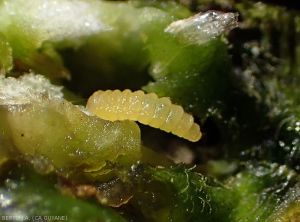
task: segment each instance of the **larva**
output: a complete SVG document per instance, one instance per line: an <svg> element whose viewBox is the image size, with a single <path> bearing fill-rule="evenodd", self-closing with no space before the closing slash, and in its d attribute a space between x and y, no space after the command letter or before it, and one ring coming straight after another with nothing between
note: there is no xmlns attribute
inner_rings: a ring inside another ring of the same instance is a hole
<svg viewBox="0 0 300 222"><path fill-rule="evenodd" d="M112 121L121 120L130 120L137 121L143 124L158 128L164 131L169 132L193 142L198 141L201 137L201 133L199 125L195 123L193 116L185 112L181 106L172 104L169 98L165 97L160 98L154 93L145 94L144 92L140 90L133 92L127 89L123 91L117 90L96 91L88 100L87 105L87 109L94 114L103 119Z"/></svg>

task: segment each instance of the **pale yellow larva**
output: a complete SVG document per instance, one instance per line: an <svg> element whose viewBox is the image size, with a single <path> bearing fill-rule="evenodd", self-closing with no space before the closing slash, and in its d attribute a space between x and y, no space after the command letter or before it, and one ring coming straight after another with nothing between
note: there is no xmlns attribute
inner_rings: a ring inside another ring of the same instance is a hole
<svg viewBox="0 0 300 222"><path fill-rule="evenodd" d="M154 93L145 94L144 92L140 90L133 92L127 89L123 91L117 90L96 91L88 100L87 104L87 108L89 111L103 119L112 121L123 120L130 120L137 121L143 124L149 125L153 127L158 128L164 131L169 132L193 142L198 141L201 137L201 133L199 125L195 123L193 116L185 112L181 106L172 104L169 98L165 97L160 98Z"/></svg>

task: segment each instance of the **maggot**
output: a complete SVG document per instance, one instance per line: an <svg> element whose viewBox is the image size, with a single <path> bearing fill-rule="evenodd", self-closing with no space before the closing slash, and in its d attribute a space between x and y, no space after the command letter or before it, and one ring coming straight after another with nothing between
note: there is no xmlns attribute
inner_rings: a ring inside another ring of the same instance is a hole
<svg viewBox="0 0 300 222"><path fill-rule="evenodd" d="M181 106L172 104L168 97L164 97L160 98L154 93L145 94L144 92L140 90L132 92L133 91L127 89L123 91L117 90L96 91L88 100L87 105L87 109L92 113L103 119L111 121L124 120L130 120L137 121L143 124L158 128L164 131L169 132L193 142L198 141L202 136L199 125L194 122L193 116L185 112Z"/></svg>

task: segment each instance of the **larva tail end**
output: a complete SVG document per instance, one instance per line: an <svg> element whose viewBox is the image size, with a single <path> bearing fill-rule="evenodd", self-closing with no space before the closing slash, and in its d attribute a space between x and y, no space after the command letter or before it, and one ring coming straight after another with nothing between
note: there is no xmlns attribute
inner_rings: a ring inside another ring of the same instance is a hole
<svg viewBox="0 0 300 222"><path fill-rule="evenodd" d="M192 142L196 142L200 140L202 136L202 134L200 130L200 126L198 124L194 123L190 129L188 134L186 138L187 139Z"/></svg>
<svg viewBox="0 0 300 222"><path fill-rule="evenodd" d="M88 99L86 106L86 107L90 112L94 113L98 105L99 101L98 101L100 97L100 95L108 91L97 90L99 91L94 92Z"/></svg>

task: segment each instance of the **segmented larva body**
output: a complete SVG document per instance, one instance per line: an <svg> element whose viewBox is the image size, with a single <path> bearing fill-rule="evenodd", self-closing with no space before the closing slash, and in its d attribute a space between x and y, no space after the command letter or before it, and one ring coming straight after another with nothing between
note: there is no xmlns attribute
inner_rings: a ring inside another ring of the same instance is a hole
<svg viewBox="0 0 300 222"><path fill-rule="evenodd" d="M193 116L185 112L181 106L172 104L169 98L165 97L160 98L154 93L145 94L144 92L140 90L133 92L127 89L123 91L118 90L96 91L89 99L87 103L87 109L94 114L103 119L112 121L123 120L130 120L137 121L143 124L158 128L164 131L169 132L193 142L198 141L201 137L201 133L199 125L195 123Z"/></svg>

